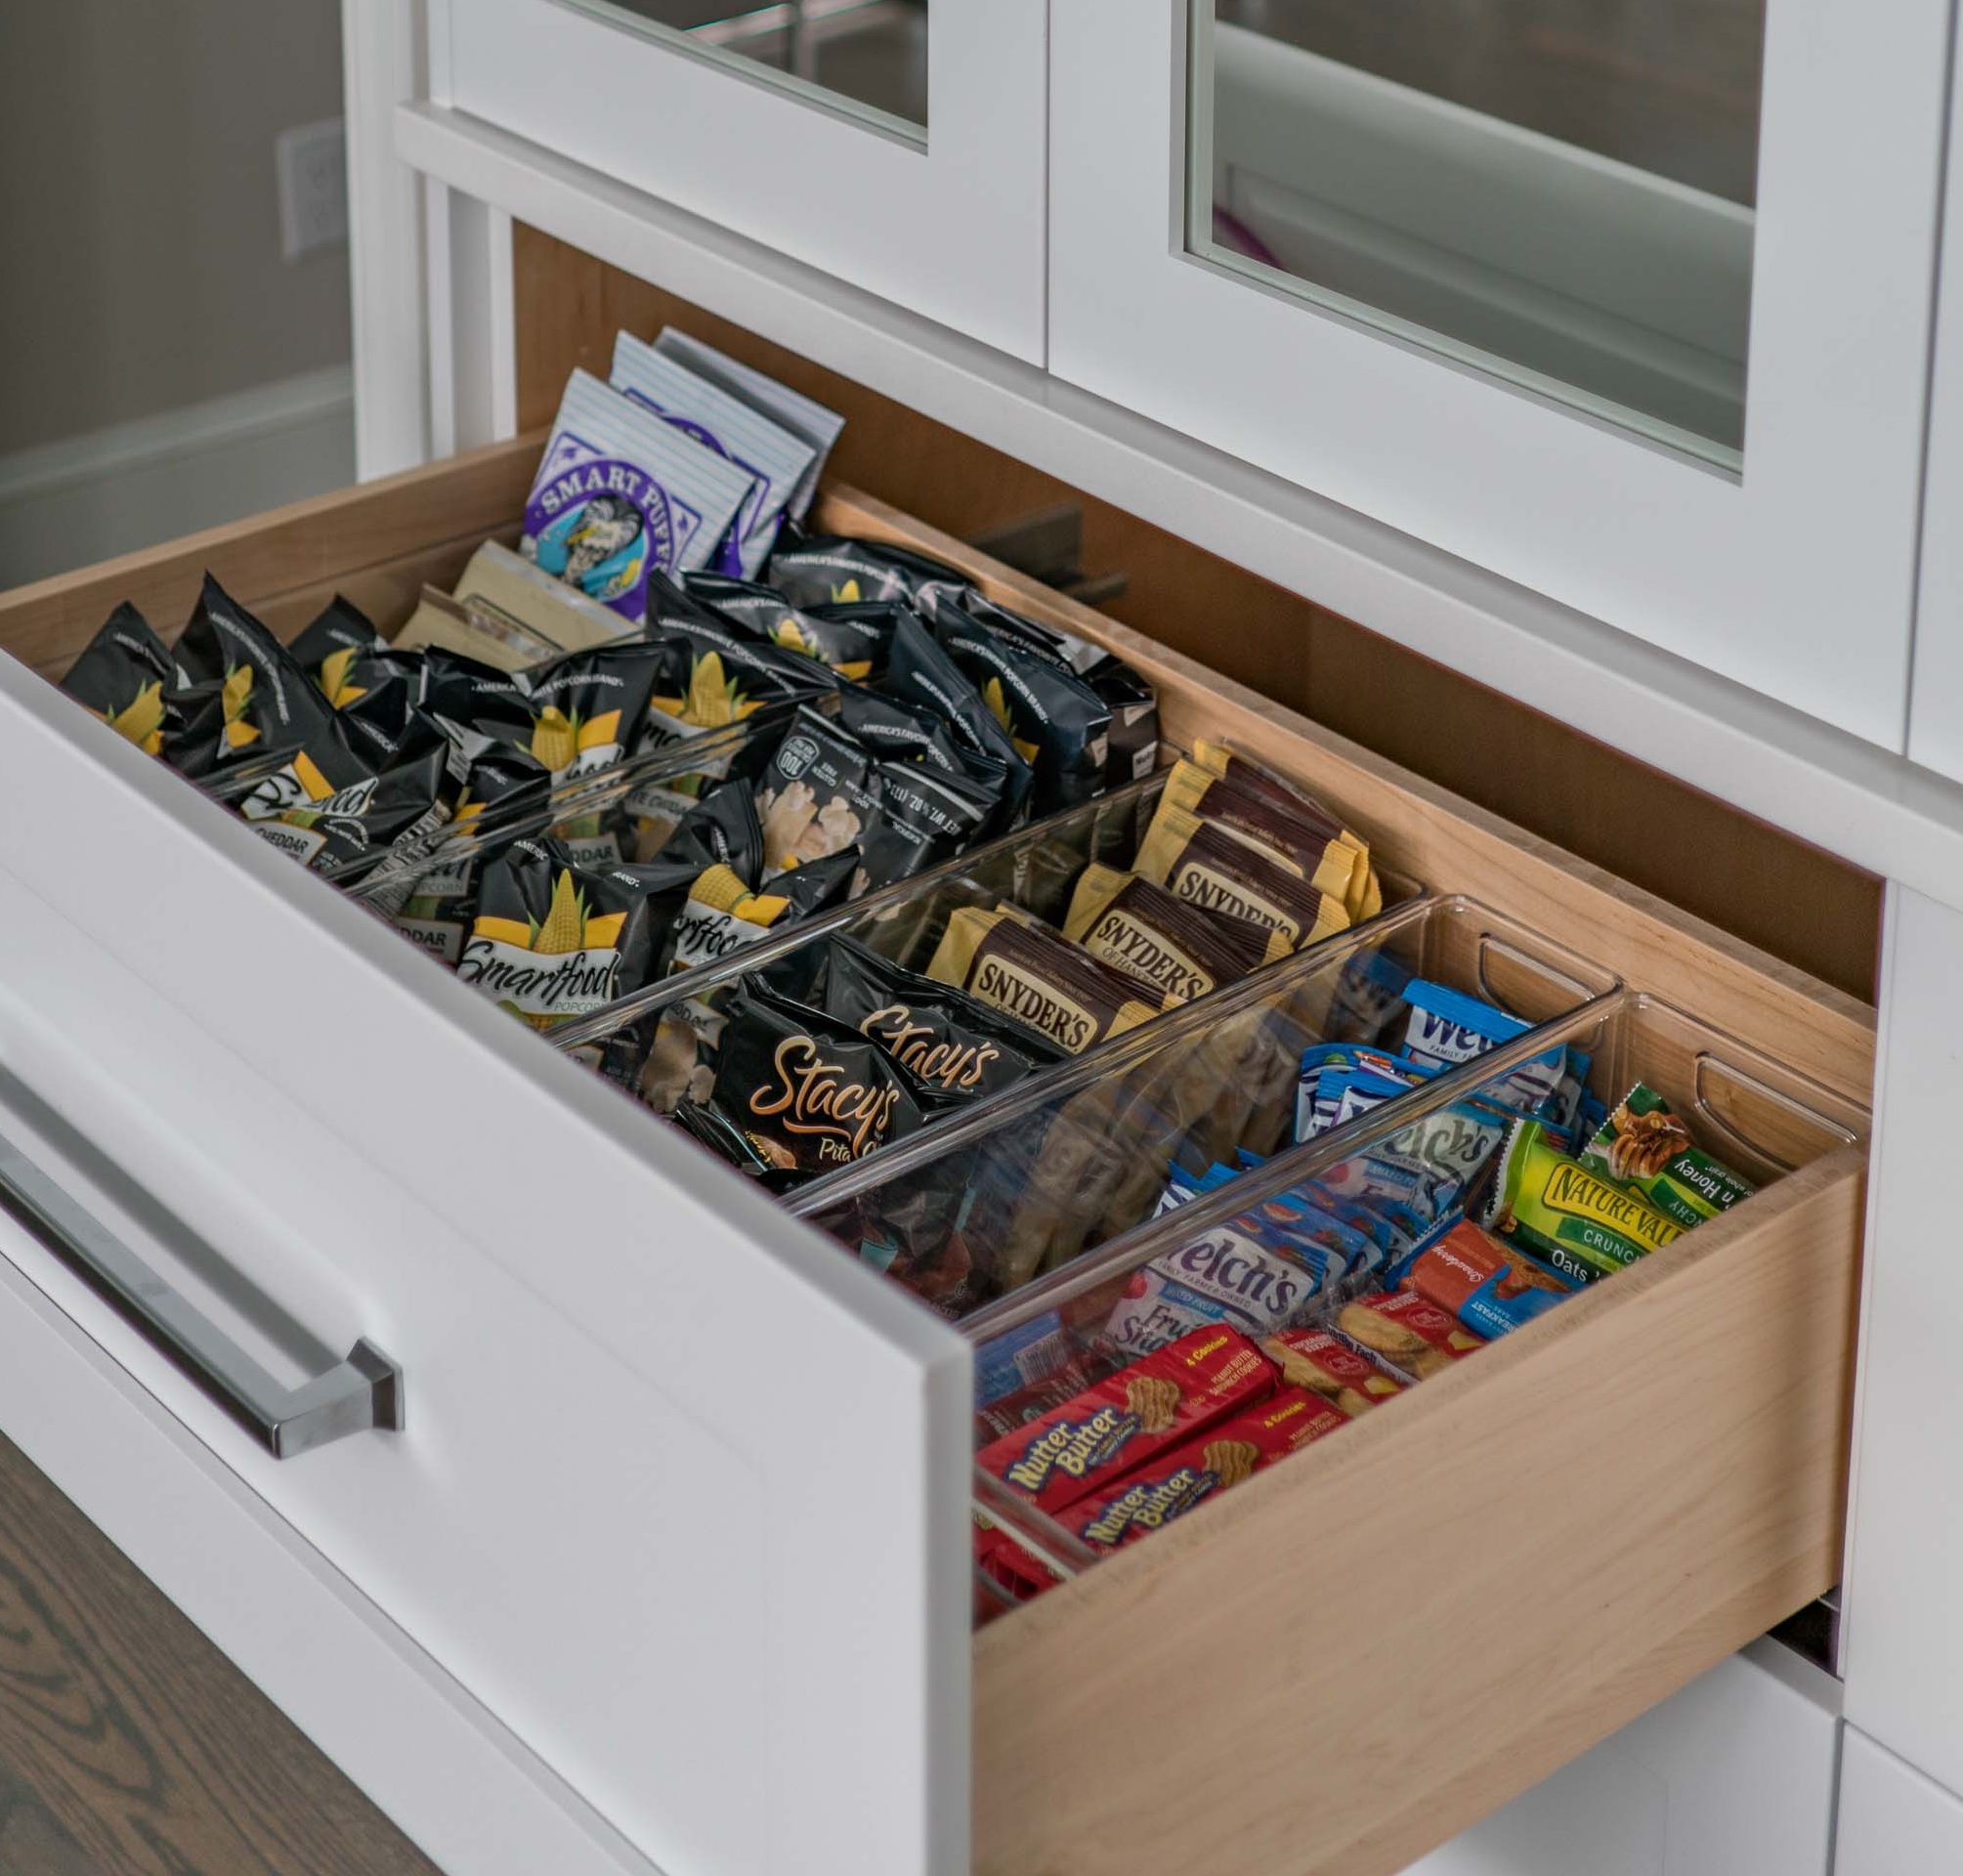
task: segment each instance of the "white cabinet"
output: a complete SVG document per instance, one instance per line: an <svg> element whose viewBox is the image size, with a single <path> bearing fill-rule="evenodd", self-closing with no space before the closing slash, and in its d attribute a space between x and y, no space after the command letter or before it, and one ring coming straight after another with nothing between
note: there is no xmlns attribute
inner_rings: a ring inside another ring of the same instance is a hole
<svg viewBox="0 0 1963 1876"><path fill-rule="evenodd" d="M1730 1659L1411 1868L1405 1876L1826 1876L1831 1856L1839 1734L1837 1683L1777 1644L1767 1641Z"/></svg>
<svg viewBox="0 0 1963 1876"><path fill-rule="evenodd" d="M808 33L877 38L882 18L900 42L885 55L911 69L924 52L924 95L914 80L857 83L858 98L837 88L853 79L847 59L805 79L732 52L745 43L760 49L768 31L742 32L747 17L785 16L794 9L703 5L691 0L431 0L431 97L452 106L693 215L757 240L1023 360L1044 358L1046 7L1041 0L898 0L851 9L811 5ZM694 21L694 32L663 22Z"/></svg>
<svg viewBox="0 0 1963 1876"><path fill-rule="evenodd" d="M1907 693L1919 463L1949 7L1936 0L1888 7L1769 8L1753 209L1212 20L1215 7L1075 0L1053 16L1051 54L1050 370L1056 375L1887 747L1900 748Z"/></svg>
<svg viewBox="0 0 1963 1876"><path fill-rule="evenodd" d="M1952 1876L1963 1854L1963 1801L1896 1757L1851 1726L1845 1735L1834 1876Z"/></svg>

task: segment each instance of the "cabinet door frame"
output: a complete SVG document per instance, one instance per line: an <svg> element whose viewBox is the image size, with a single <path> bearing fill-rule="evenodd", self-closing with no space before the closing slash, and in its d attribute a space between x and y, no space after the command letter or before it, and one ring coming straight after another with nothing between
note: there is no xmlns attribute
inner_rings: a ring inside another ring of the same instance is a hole
<svg viewBox="0 0 1963 1876"><path fill-rule="evenodd" d="M691 44L682 33L559 0L428 0L430 100L456 107L694 214L862 286L1007 354L1040 364L1045 355L1047 0L935 0L928 45L928 126L924 132L786 85L759 68Z"/></svg>
<svg viewBox="0 0 1963 1876"><path fill-rule="evenodd" d="M1057 376L1894 750L1903 747L1950 7L1945 0L1908 0L1891 9L1771 7L1768 22L1744 469L1736 476L1185 249L1189 0L1072 0L1051 22L1050 371Z"/></svg>

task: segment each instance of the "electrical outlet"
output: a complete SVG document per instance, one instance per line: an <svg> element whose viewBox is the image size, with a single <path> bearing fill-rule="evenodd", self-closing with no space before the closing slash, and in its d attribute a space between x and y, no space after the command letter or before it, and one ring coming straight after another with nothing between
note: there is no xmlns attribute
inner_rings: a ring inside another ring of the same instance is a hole
<svg viewBox="0 0 1963 1876"><path fill-rule="evenodd" d="M345 243L348 237L348 215L344 121L336 118L283 130L276 141L276 162L278 184L282 255L289 263L322 247Z"/></svg>

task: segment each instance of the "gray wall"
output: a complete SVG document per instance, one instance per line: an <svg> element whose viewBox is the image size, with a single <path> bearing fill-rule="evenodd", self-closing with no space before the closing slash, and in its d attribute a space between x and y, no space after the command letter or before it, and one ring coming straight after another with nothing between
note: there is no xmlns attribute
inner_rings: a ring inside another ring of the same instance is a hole
<svg viewBox="0 0 1963 1876"><path fill-rule="evenodd" d="M280 253L274 141L280 129L340 114L339 0L0 0L0 453L115 424L345 361L350 349L346 249L334 247L287 264Z"/></svg>

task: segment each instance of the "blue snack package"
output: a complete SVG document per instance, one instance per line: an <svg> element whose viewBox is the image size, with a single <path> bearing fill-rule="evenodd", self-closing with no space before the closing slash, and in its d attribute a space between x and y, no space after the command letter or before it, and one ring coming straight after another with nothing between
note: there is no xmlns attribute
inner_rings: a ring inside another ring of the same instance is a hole
<svg viewBox="0 0 1963 1876"><path fill-rule="evenodd" d="M576 367L570 379L525 507L520 551L539 568L638 623L645 619L649 574L701 570L708 564L749 494L752 477L612 387Z"/></svg>
<svg viewBox="0 0 1963 1876"><path fill-rule="evenodd" d="M1150 1352L1195 1328L1223 1322L1256 1338L1300 1319L1330 1287L1333 1257L1325 1248L1285 1242L1274 1228L1250 1214L1231 1218L1198 1233L1134 1272L1104 1328L1104 1337L1131 1355Z"/></svg>
<svg viewBox="0 0 1963 1876"><path fill-rule="evenodd" d="M1344 964L1334 991L1330 1015L1331 1025L1366 1044L1375 1044L1389 1023L1404 1006L1404 992L1414 973L1390 954L1379 948L1357 954Z"/></svg>
<svg viewBox="0 0 1963 1876"><path fill-rule="evenodd" d="M980 1408L1034 1383L1067 1365L1071 1355L1070 1339L1060 1316L1052 1310L1014 1326L975 1346L975 1405Z"/></svg>
<svg viewBox="0 0 1963 1876"><path fill-rule="evenodd" d="M1472 1059L1498 1045L1525 1033L1531 1025L1483 1000L1442 984L1414 978L1404 988L1404 1000L1412 1011L1403 1038L1403 1050L1413 1058L1442 1069Z"/></svg>
<svg viewBox="0 0 1963 1876"><path fill-rule="evenodd" d="M1432 1066L1383 1049L1351 1043L1318 1043L1308 1045L1302 1051L1298 1079L1295 1140L1299 1143L1326 1130L1333 1123L1341 1095L1334 1090L1324 1099L1323 1083L1326 1076L1360 1069L1385 1077L1413 1082L1425 1079L1436 1071Z"/></svg>
<svg viewBox="0 0 1963 1876"><path fill-rule="evenodd" d="M622 332L617 334L610 383L749 476L750 488L709 565L718 573L753 579L767 562L789 501L815 453L814 448L740 398L698 373L667 353Z"/></svg>

